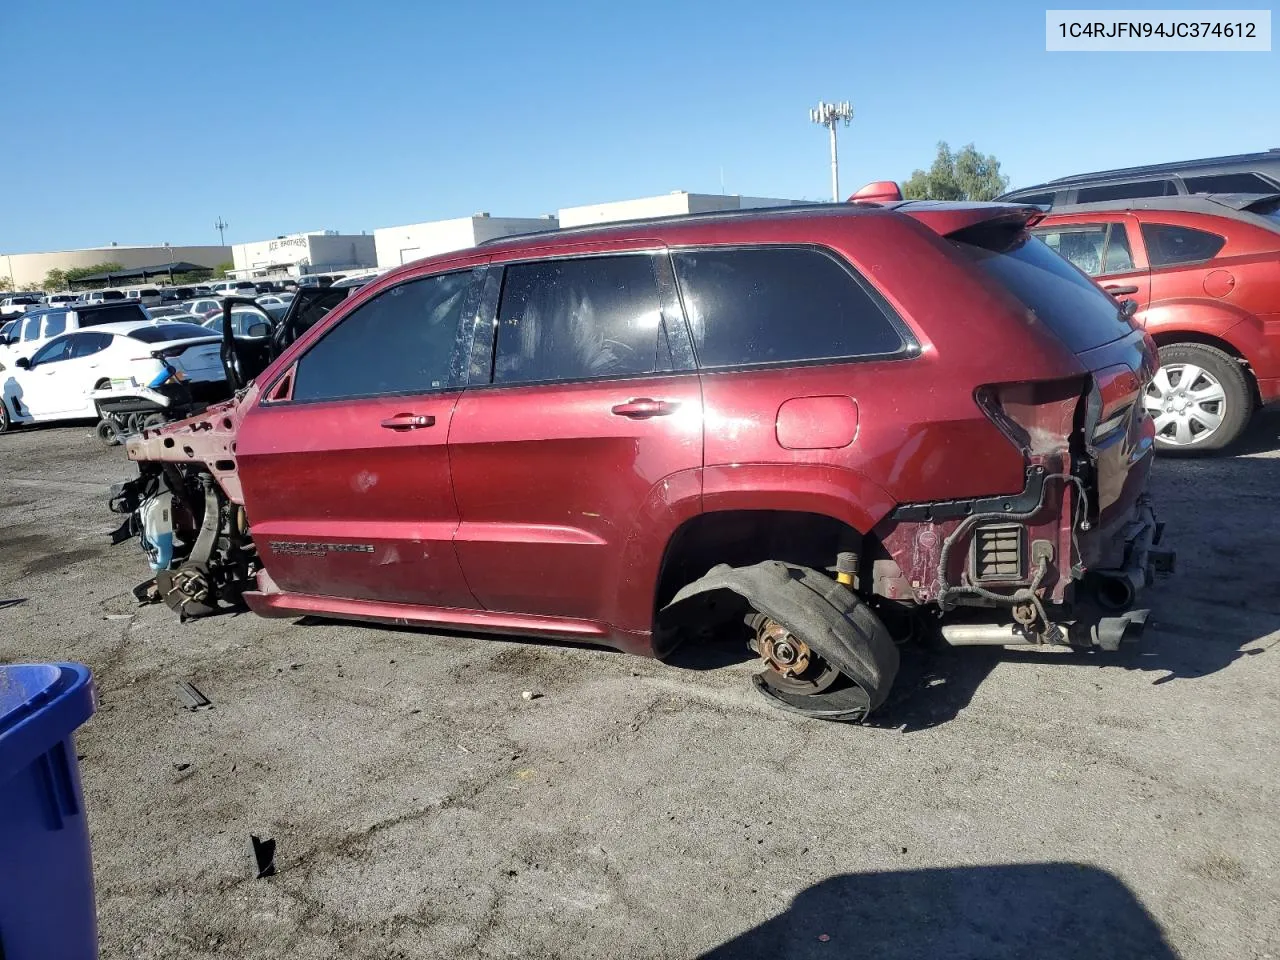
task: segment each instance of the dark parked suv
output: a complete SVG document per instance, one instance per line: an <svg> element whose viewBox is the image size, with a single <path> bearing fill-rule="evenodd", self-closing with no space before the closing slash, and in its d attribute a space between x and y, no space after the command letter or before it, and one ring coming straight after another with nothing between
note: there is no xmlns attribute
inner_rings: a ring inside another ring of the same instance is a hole
<svg viewBox="0 0 1280 960"><path fill-rule="evenodd" d="M139 589L191 617L242 601L264 617L311 615L574 640L663 657L682 641L736 632L763 660L755 686L775 704L817 717L861 718L884 701L899 664L895 641L927 630L954 644L1064 643L1115 648L1145 617L1131 605L1164 554L1146 487L1154 436L1141 399L1157 365L1152 342L1090 280L1027 233L1028 207L912 201L704 215L525 236L416 262L370 282L284 349L233 401L129 443L141 476L115 490L113 507L147 550L157 579Z"/></svg>
<svg viewBox="0 0 1280 960"><path fill-rule="evenodd" d="M1280 192L1280 148L1263 152L1127 168L1070 176L1007 193L996 199L1000 201L1033 204L1048 208L1055 208L1067 205L1193 194L1266 194Z"/></svg>

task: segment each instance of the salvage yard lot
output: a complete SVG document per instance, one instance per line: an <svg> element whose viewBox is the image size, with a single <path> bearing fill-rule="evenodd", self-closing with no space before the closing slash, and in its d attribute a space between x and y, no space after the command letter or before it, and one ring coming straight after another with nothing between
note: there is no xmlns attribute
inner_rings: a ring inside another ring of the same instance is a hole
<svg viewBox="0 0 1280 960"><path fill-rule="evenodd" d="M1280 830L1276 825L1280 762L1274 739L1280 699L1280 567L1275 558L1280 471L1280 415L1255 422L1238 457L1157 463L1152 493L1179 554L1179 574L1148 594L1154 625L1140 644L1117 655L985 650L909 651L890 702L870 728L805 721L773 710L748 687L751 666L729 649L687 649L670 666L606 651L337 624L223 616L181 625L165 607L136 607L129 591L146 573L137 545L107 545L106 485L133 474L122 453L101 450L83 425L0 436L0 655L5 660L81 660L93 668L103 706L77 738L90 817L103 957L693 957L712 950L722 957L1265 957L1280 950ZM249 834L277 840L277 876L253 879ZM187 713L173 691L178 680L193 681L214 707Z"/></svg>

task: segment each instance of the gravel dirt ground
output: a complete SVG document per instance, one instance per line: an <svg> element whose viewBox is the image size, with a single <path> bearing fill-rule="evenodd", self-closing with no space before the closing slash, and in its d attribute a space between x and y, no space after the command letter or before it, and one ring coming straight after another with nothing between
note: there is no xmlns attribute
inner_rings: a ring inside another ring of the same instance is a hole
<svg viewBox="0 0 1280 960"><path fill-rule="evenodd" d="M347 625L222 616L181 626L165 607L136 607L129 591L146 573L137 545L107 545L106 485L133 473L122 453L101 450L84 426L23 431L0 438L0 654L6 660L78 659L93 667L103 706L77 738L90 816L103 958L678 957L1187 957L1232 960L1280 956L1280 759L1274 741L1280 694L1280 569L1274 561L1280 481L1280 416L1259 417L1238 456L1158 462L1153 493L1179 554L1179 574L1149 593L1154 625L1140 644L1115 655L970 650L909 652L890 703L873 727L804 721L770 709L749 687L750 665L722 648L688 649L671 665L606 651ZM277 840L277 876L253 878L249 834ZM173 691L176 681L193 681L214 707L187 713Z"/></svg>

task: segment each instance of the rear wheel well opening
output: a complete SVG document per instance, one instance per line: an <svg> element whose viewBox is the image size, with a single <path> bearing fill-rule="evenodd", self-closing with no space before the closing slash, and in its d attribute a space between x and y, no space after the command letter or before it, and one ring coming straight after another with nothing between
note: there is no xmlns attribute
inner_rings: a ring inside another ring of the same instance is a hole
<svg viewBox="0 0 1280 960"><path fill-rule="evenodd" d="M1240 351L1229 342L1211 335L1192 331L1162 331L1151 335L1157 347L1180 345L1198 345L1217 349L1227 354L1239 362L1253 397L1254 410L1261 406L1261 398L1256 376L1249 362Z"/></svg>
<svg viewBox="0 0 1280 960"><path fill-rule="evenodd" d="M654 600L654 630L661 630L661 612L681 588L707 574L710 569L720 564L738 567L776 560L821 570L831 567L840 551L860 552L864 536L845 522L822 514L797 511L761 510L732 510L701 514L685 522L669 539L660 569Z"/></svg>
<svg viewBox="0 0 1280 960"><path fill-rule="evenodd" d="M94 385L94 390L100 390L107 389L110 385L110 378L100 378Z"/></svg>

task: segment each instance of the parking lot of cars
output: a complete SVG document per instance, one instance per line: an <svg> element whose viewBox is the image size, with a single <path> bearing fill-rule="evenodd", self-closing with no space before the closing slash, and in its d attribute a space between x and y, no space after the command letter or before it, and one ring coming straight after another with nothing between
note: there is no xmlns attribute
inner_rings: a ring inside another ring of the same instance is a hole
<svg viewBox="0 0 1280 960"><path fill-rule="evenodd" d="M1157 460L1152 487L1180 550L1180 574L1152 589L1153 622L1141 642L1117 654L905 649L899 685L874 726L825 725L771 709L747 687L751 668L739 647L690 647L672 665L598 649L234 614L181 624L162 605L138 608L130 591L140 577L136 548L107 545L106 488L134 471L118 452L102 450L84 426L31 429L6 436L0 466L0 656L81 660L93 667L103 707L77 738L90 813L103 957L588 956L685 957L721 947L723 957L847 957L850 943L879 956L1264 957L1280 949L1280 838L1273 821L1280 760L1270 738L1280 699L1280 577L1272 563L1274 493L1280 481L1280 416L1257 418L1233 457ZM253 880L249 834L277 840L277 877ZM175 682L193 682L213 706L187 712L174 693Z"/></svg>

